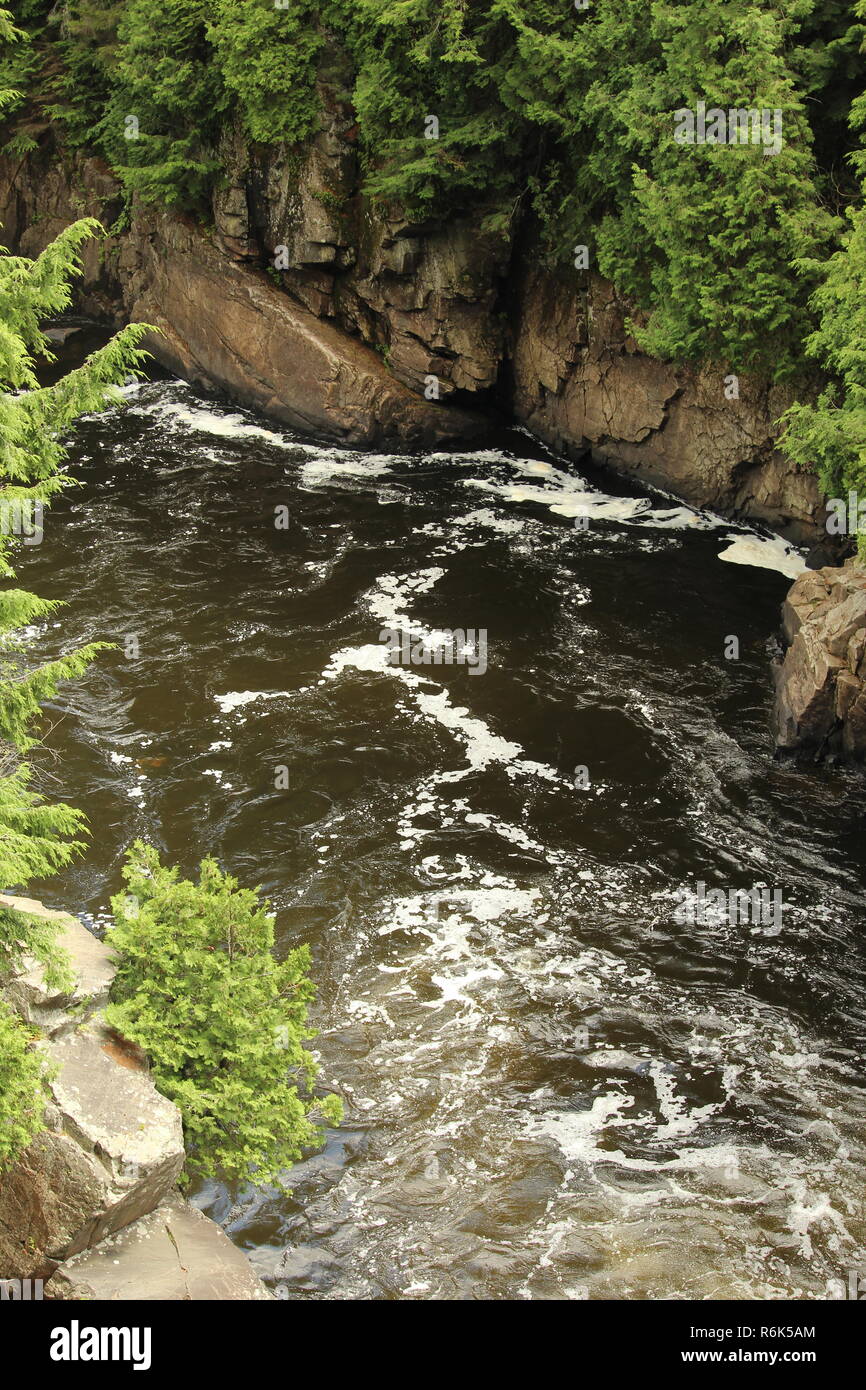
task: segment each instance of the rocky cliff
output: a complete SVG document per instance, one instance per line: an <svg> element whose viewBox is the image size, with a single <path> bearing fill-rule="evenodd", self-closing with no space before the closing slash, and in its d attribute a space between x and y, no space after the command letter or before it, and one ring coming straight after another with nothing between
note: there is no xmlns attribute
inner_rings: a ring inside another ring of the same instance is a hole
<svg viewBox="0 0 866 1390"><path fill-rule="evenodd" d="M365 445L390 442L412 447L472 438L485 430L489 411L519 421L566 456L586 454L698 504L770 523L798 542L818 539L816 479L787 463L775 448L775 420L789 402L783 391L725 379L722 369L698 372L647 358L627 332L628 307L602 278L584 270L565 275L545 267L531 227L509 235L482 231L480 212L440 226L415 224L371 205L361 194L352 111L325 92L320 132L304 149L250 146L232 129L224 134L225 185L214 193L211 226L156 210L138 209L125 229L86 249L81 307L116 321L147 320L162 330L150 347L169 368L299 428ZM123 212L118 186L106 168L92 158L61 159L49 143L25 161L0 160L0 216L4 241L32 256L72 219L89 213L111 228Z"/></svg>

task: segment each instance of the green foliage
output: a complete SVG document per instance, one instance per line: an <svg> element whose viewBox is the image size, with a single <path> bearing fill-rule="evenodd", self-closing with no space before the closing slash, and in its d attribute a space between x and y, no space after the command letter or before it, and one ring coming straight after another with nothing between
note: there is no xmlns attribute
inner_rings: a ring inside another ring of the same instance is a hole
<svg viewBox="0 0 866 1390"><path fill-rule="evenodd" d="M822 487L828 496L845 497L850 489L866 498L866 207L850 213L850 229L843 248L830 259L823 282L813 297L813 305L819 316L819 328L807 340L805 350L833 374L833 378L814 404L798 404L786 413L783 446L790 457L808 468L816 462ZM857 538L861 556L866 560L866 536Z"/></svg>
<svg viewBox="0 0 866 1390"><path fill-rule="evenodd" d="M831 379L814 402L795 404L783 417L782 445L788 456L805 468L817 468L821 484L827 496L846 497L849 490L866 497L866 206L861 188L859 205L847 210L848 227L840 248L824 265L812 263L805 267L821 280L810 301L819 326L805 341L805 352L818 362ZM866 94L861 94L852 104L849 118L852 131L861 133L866 125ZM849 152L848 162L862 180L866 180L866 143ZM866 25L855 26L861 53L866 53ZM866 20L866 0L859 0L854 10L858 20ZM866 561L866 534L857 536L860 558Z"/></svg>
<svg viewBox="0 0 866 1390"><path fill-rule="evenodd" d="M307 1009L315 991L307 975L311 955L305 946L292 951L280 962L274 957L274 921L253 891L243 889L212 860L202 861L199 884L180 879L177 870L162 867L155 849L137 842L124 872L129 892L112 900L115 923L109 939L120 960L106 1020L143 1049L151 1059L155 1083L182 1111L194 1169L204 1175L218 1175L229 1181L270 1181L322 1139L315 1117L338 1121L341 1107L334 1096L317 1102L306 1094L318 1068L303 1043L313 1035L307 1024Z"/></svg>
<svg viewBox="0 0 866 1390"><path fill-rule="evenodd" d="M317 59L324 41L314 22L319 8L292 0L283 8L276 8L272 0L215 0L206 33L226 86L236 96L247 130L254 141L301 141L313 131L318 114L314 91Z"/></svg>
<svg viewBox="0 0 866 1390"><path fill-rule="evenodd" d="M583 120L601 125L622 162L630 155L630 198L616 190L618 207L602 216L598 232L599 268L648 312L647 327L634 330L639 341L651 354L677 360L710 358L727 362L736 370L788 374L797 366L800 339L808 326L806 306L809 286L791 268L829 249L839 225L821 206L809 125L787 48L809 3L757 3L690 0L689 5L654 3L647 9L627 0L605 7L592 27L593 68L603 75L589 86ZM779 153L768 155L760 144L676 144L671 114L680 108L695 110L700 100L709 108L780 111L783 137ZM633 65L616 64L613 56L626 43L641 59Z"/></svg>
<svg viewBox="0 0 866 1390"><path fill-rule="evenodd" d="M223 84L205 39L205 22L210 6L205 0L128 0L119 19L117 52L110 71L110 95L96 131L98 141L127 188L148 200L196 206L219 173L219 165L215 145L219 131L219 119L226 106Z"/></svg>
<svg viewBox="0 0 866 1390"><path fill-rule="evenodd" d="M79 413L101 408L110 397L110 386L125 377L142 356L135 347L146 327L130 328L51 389L39 387L35 358L51 358L39 322L70 305L70 278L77 271L79 245L99 228L86 220L68 229L35 260L11 256L0 250L0 577L14 579L13 556L22 534L34 534L38 512L68 480L59 473L64 459L62 435ZM83 846L83 816L68 805L48 803L32 786L32 770L19 756L34 744L31 728L43 702L56 692L59 682L80 674L101 644L91 644L43 666L27 664L21 629L59 607L11 585L0 591L0 887L14 887L63 867ZM0 1003L0 1172L12 1164L42 1126L44 1087L40 1058L30 1050L27 1029ZM28 956L41 963L50 986L69 985L68 963L56 945L56 929L49 921L3 907L0 911L0 979ZM14 109L15 97L8 89L8 68L0 65L0 110ZM21 36L4 10L0 10L0 41L17 44ZM40 17L36 0L22 6L24 18Z"/></svg>
<svg viewBox="0 0 866 1390"><path fill-rule="evenodd" d="M39 321L70 306L70 279L78 267L78 249L97 229L97 224L85 220L66 230L35 260L0 254L0 571L7 581L14 577L13 559L23 531L33 526L41 508L70 481L61 471L65 455L62 437L77 415L102 408L112 397L112 384L124 378L143 356L135 347L147 327L140 324L127 329L51 388L38 386L35 357L51 358ZM101 645L91 644L41 666L27 661L22 629L55 610L59 606L11 585L0 591L0 740L6 751L0 763L0 886L20 885L62 867L82 847L83 817L67 805L48 805L32 787L30 769L16 758L35 744L31 730L44 701L52 697L61 681L80 676ZM36 955L47 960L40 941Z"/></svg>
<svg viewBox="0 0 866 1390"><path fill-rule="evenodd" d="M28 1047L31 1039L26 1028L8 1008L0 1001L0 1174L14 1164L21 1153L41 1129L45 1100L45 1094L40 1057Z"/></svg>
<svg viewBox="0 0 866 1390"><path fill-rule="evenodd" d="M34 260L11 256L0 248L0 575L8 584L0 593L0 888L16 887L61 868L85 845L82 814L65 804L50 804L33 788L31 768L20 758L35 742L32 729L44 701L54 696L61 681L79 676L102 644L90 644L42 666L28 660L23 629L59 607L7 582L14 578L13 559L23 533L34 532L41 510L70 481L61 471L64 459L63 435L78 415L102 408L112 397L112 385L125 377L144 355L135 348L147 326L131 326L50 389L39 387L35 360L52 358L39 322L70 307L70 280L78 269L81 243L101 229L89 219L67 229ZM56 981L61 978L64 964L54 946L52 931L42 922L4 910L0 915L0 971L8 970L24 953L36 957ZM0 10L0 37L14 38L6 13Z"/></svg>
<svg viewBox="0 0 866 1390"><path fill-rule="evenodd" d="M470 213L490 231L508 235L518 212L532 211L545 227L548 259L570 268L576 243L592 247L595 265L642 310L633 331L648 352L676 360L720 360L741 371L783 376L795 370L802 336L814 326L808 305L820 262L837 249L842 227L836 213L855 192L845 157L850 151L848 108L861 99L858 54L865 26L842 0L612 0L577 11L563 0L303 0L129 0L69 0L64 37L57 41L67 73L96 78L98 116L69 116L68 129L89 134L133 192L190 207L200 204L220 177L219 133L235 111L253 141L301 143L315 131L320 115L316 78L357 110L367 192L422 223ZM759 145L677 145L673 112L701 101L712 107L782 111L784 143L770 158ZM129 116L139 119L139 139L124 138Z"/></svg>

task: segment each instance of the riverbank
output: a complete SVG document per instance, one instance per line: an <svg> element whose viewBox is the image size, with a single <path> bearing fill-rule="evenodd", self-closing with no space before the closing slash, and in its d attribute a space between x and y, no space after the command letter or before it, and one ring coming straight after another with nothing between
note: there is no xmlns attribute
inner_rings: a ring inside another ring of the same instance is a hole
<svg viewBox="0 0 866 1390"><path fill-rule="evenodd" d="M47 986L41 967L28 960L0 989L1 997L39 1037L49 1094L44 1129L0 1180L0 1279L42 1281L45 1298L63 1300L245 1300L270 1298L243 1255L215 1224L183 1199L176 1185L185 1161L180 1111L154 1088L142 1053L103 1024L102 1013L115 972L111 949L73 917L47 908L36 900L1 895L0 907L51 920L72 967L73 983L67 990Z"/></svg>

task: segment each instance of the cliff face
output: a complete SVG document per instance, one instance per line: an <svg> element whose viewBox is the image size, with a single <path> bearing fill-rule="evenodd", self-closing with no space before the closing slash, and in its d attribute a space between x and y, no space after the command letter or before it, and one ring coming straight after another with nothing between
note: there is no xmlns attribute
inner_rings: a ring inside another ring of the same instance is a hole
<svg viewBox="0 0 866 1390"><path fill-rule="evenodd" d="M217 387L291 425L361 444L400 443L410 447L470 438L486 428L482 411L495 407L570 457L584 453L700 505L769 522L799 542L820 538L817 480L788 464L774 447L774 421L789 402L783 391L760 389L743 378L733 390L721 370L700 372L659 362L641 353L625 328L628 307L601 277L580 270L566 276L547 270L530 232L513 238L483 231L479 212L441 226L419 225L375 209L361 194L352 111L324 93L321 130L304 150L250 147L237 131L226 131L221 153L228 180L214 195L212 229L164 212L140 210L127 230L86 249L81 307L113 319L152 321L164 335L148 345L168 367L193 380ZM63 162L48 149L21 164L0 160L0 214L4 241L32 256L74 218L90 213L110 227L122 210L117 185L106 168L93 158Z"/></svg>
<svg viewBox="0 0 866 1390"><path fill-rule="evenodd" d="M728 379L720 369L700 371L666 364L641 353L626 327L629 309L609 283L594 275L583 288L558 281L528 258L520 268L513 335L513 409L517 418L559 451L569 454L578 440L587 443L596 459L701 506L768 522L800 541L817 536L820 497L815 476L799 472L775 447L775 421L794 399L781 388L760 388L747 380Z"/></svg>

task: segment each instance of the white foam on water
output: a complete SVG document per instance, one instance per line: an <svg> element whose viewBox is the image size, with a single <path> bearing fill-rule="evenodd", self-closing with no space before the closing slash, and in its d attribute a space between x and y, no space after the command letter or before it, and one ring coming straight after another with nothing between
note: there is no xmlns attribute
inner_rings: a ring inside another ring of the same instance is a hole
<svg viewBox="0 0 866 1390"><path fill-rule="evenodd" d="M284 435L251 423L238 413L224 413L201 407L194 407L173 401L158 401L139 409L138 413L165 420L197 432L232 440L259 440L281 449L306 451L313 447L286 439Z"/></svg>
<svg viewBox="0 0 866 1390"><path fill-rule="evenodd" d="M463 478L462 485L481 489L511 504L531 502L546 507L553 515L572 520L582 517L659 530L681 531L686 529L715 530L731 525L722 518L681 504L666 508L654 506L648 499L611 496L591 487L584 478L546 461L519 458L501 449L483 449L457 455L438 451L425 455L423 461L468 468L478 465L502 464L524 479L543 478L543 484L503 482L486 478ZM310 456L300 469L299 481L305 488L320 488L345 480L371 482L398 467L410 467L415 460L401 454L375 454L313 445L251 423L243 415L163 400L133 408L136 413L152 416L195 431L229 440L258 440L285 451ZM807 568L801 555L780 537L755 534L729 535L730 543L718 556L726 562L771 569L794 579ZM455 527L483 527L503 535L517 535L525 522L497 515L490 509L479 509L449 523ZM121 389L121 394L133 399L147 383L131 383ZM211 454L212 460L225 464L232 461Z"/></svg>
<svg viewBox="0 0 866 1390"><path fill-rule="evenodd" d="M609 496L592 489L578 476L553 471L549 486L502 482L479 478L466 478L461 480L463 486L477 488L510 503L534 503L547 508L553 515L572 520L585 517L591 521L610 521L660 529L682 530L688 528L711 530L730 524L687 507L655 508L647 499Z"/></svg>
<svg viewBox="0 0 866 1390"><path fill-rule="evenodd" d="M371 481L390 472L394 465L406 461L400 456L350 453L335 449L315 451L317 456L310 459L301 466L299 477L300 485L309 489L320 488L346 479L351 480Z"/></svg>
<svg viewBox="0 0 866 1390"><path fill-rule="evenodd" d="M223 714L228 714L253 702L260 700L265 701L290 697L288 692L242 691L244 692L228 692L223 695L214 695L213 699L218 703Z"/></svg>
<svg viewBox="0 0 866 1390"><path fill-rule="evenodd" d="M476 510L451 520L450 525L457 527L482 527L500 534L509 535L520 534L526 527L526 519L502 517L498 515L489 508Z"/></svg>
<svg viewBox="0 0 866 1390"><path fill-rule="evenodd" d="M346 671L378 672L399 678L406 674L402 668L391 666L389 659L389 649L385 644L377 643L342 649L332 654L327 665L322 674L322 681L335 679Z"/></svg>
<svg viewBox="0 0 866 1390"><path fill-rule="evenodd" d="M429 567L406 575L386 574L377 579L376 586L366 597L367 606L374 617L378 619L382 628L405 630L424 637L427 630L420 624L412 624L406 610L409 600L417 595L429 592L446 573L442 567Z"/></svg>
<svg viewBox="0 0 866 1390"><path fill-rule="evenodd" d="M522 757L523 751L520 745L493 732L483 721L472 716L466 707L454 705L445 689L432 693L420 687L430 684L429 676L418 676L414 670L390 664L388 648L383 644L367 644L361 647L343 649L333 654L322 676L322 680L331 680L351 669L386 674L402 682L408 689L413 704L420 714L456 736L463 744L467 767L438 774L438 781L451 782L462 779L468 772L482 770L493 764L504 764L509 776L531 775L550 782L560 783L564 781L556 771L547 765Z"/></svg>
<svg viewBox="0 0 866 1390"><path fill-rule="evenodd" d="M731 563L775 570L793 580L807 569L804 557L780 536L765 537L753 535L730 536L731 543L719 554L719 559Z"/></svg>
<svg viewBox="0 0 866 1390"><path fill-rule="evenodd" d="M463 467L471 466L477 463L502 463L512 466L515 462L514 455L509 452L494 448L465 452L453 452L436 451L423 455L424 462L440 462Z"/></svg>

